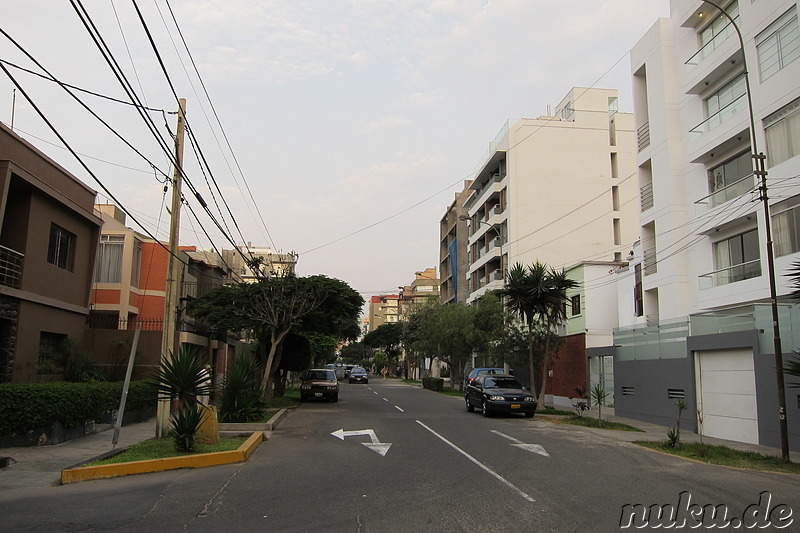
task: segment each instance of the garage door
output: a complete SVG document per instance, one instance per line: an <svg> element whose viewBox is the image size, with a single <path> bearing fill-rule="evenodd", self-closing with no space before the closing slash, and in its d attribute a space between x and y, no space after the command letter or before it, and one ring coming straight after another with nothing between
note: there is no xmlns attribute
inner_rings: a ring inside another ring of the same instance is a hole
<svg viewBox="0 0 800 533"><path fill-rule="evenodd" d="M703 431L706 436L754 444L758 444L758 426L756 392L752 349L738 349L695 352L695 360L698 397L703 416Z"/></svg>

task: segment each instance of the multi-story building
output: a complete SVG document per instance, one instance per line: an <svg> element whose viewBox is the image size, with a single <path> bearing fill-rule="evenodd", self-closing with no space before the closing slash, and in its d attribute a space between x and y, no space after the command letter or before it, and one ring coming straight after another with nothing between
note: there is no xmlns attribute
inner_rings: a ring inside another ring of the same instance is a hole
<svg viewBox="0 0 800 533"><path fill-rule="evenodd" d="M0 123L0 382L26 382L61 379L64 369L65 343L70 342L80 345L83 338L89 307L89 299L101 221L93 211L95 192L63 168L5 126Z"/></svg>
<svg viewBox="0 0 800 533"><path fill-rule="evenodd" d="M161 362L161 346L165 307L166 282L169 254L167 246L126 226L125 214L115 205L106 204L94 206L103 221L91 300L92 310L85 344L88 350L109 373L117 372L119 363L115 347L130 340L130 332L139 324L142 328L135 371L137 376L146 376ZM224 284L228 277L229 270L220 256L214 252L198 250L193 246L181 246L177 254L181 263L179 279L180 318L177 325L180 343L199 347L217 375L221 375L235 351L236 338L216 338L205 324L185 314L186 303Z"/></svg>
<svg viewBox="0 0 800 533"><path fill-rule="evenodd" d="M471 180L466 180L462 191L455 193L455 198L440 221L440 239L439 262L440 293L442 303L465 302L468 294L467 277L467 248L466 244L469 238L467 223L467 212L464 204L470 193Z"/></svg>
<svg viewBox="0 0 800 533"><path fill-rule="evenodd" d="M488 290L502 288L506 268L518 262L526 265L539 260L553 267L562 268L581 261L620 260L636 239L636 174L633 114L617 112L617 90L574 87L558 105L553 115L507 122L492 143L482 165L470 187L471 193L465 204L470 220L468 259L469 303L473 302Z"/></svg>
<svg viewBox="0 0 800 533"><path fill-rule="evenodd" d="M375 331L377 328L386 323L395 323L399 321L400 317L400 294L386 294L384 295L375 295L370 298L368 327L370 332Z"/></svg>
<svg viewBox="0 0 800 533"><path fill-rule="evenodd" d="M780 327L784 353L797 348L800 320L795 303L788 298L794 287L786 275L800 256L800 83L800 35L796 0L720 1L736 25L705 1L671 0L671 17L658 20L634 47L631 54L638 149L641 242L636 247L629 271L620 275L620 329L614 334L616 414L667 424L674 423L676 398L688 402L687 414L706 435L774 446L779 445L778 406L768 268L767 221L772 229L776 288L780 303ZM796 390L786 389L792 394L787 402L791 447L800 450L800 412ZM754 169L751 146L766 154L768 192L762 189ZM765 199L769 209L769 221L764 210ZM735 30L741 30L743 48Z"/></svg>
<svg viewBox="0 0 800 533"><path fill-rule="evenodd" d="M267 247L253 247L249 241L246 246L239 246L237 250L222 250L222 256L225 263L230 266L230 279L237 281L251 282L255 281L260 277L282 276L290 273L294 273L298 255L294 252L287 253L277 252ZM244 257L261 260L260 272L254 272Z"/></svg>

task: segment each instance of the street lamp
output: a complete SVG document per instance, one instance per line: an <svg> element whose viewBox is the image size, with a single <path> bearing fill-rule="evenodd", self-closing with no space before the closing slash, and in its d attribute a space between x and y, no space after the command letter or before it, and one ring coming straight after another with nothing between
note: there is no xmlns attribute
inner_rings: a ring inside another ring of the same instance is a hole
<svg viewBox="0 0 800 533"><path fill-rule="evenodd" d="M750 124L751 152L754 168L754 175L760 179L761 199L763 204L766 236L766 247L773 325L773 331L777 384L777 388L779 411L779 421L782 457L786 461L790 461L786 412L785 390L783 372L783 363L778 311L774 261L770 214L767 192L766 172L764 164L765 155L758 152L752 100L744 43L742 35L733 18L716 3L708 0L701 0L717 9L721 14L727 18L735 30L740 43L742 54L743 73L745 81Z"/></svg>

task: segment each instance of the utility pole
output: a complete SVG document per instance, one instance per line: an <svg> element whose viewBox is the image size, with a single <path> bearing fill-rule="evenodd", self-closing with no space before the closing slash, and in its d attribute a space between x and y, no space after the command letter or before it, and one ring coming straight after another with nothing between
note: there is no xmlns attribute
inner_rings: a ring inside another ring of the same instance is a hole
<svg viewBox="0 0 800 533"><path fill-rule="evenodd" d="M179 345L179 338L175 331L179 317L178 311L179 293L180 263L177 259L179 250L180 211L182 197L181 193L184 127L185 121L186 99L180 98L179 103L177 126L175 141L175 165L173 177L173 183L170 226L168 266L166 280L164 317L161 350L161 364L171 360ZM169 424L170 406L170 399L160 399L158 404L156 426L156 438L162 438L165 434Z"/></svg>

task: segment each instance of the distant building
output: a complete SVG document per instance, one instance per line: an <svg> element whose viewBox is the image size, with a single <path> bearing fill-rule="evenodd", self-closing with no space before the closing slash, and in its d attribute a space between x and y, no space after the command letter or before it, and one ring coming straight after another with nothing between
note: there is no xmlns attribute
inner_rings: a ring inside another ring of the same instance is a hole
<svg viewBox="0 0 800 533"><path fill-rule="evenodd" d="M81 344L89 311L89 299L101 222L93 211L95 192L67 171L4 125L0 123L0 382L30 382L63 379L67 343Z"/></svg>
<svg viewBox="0 0 800 533"><path fill-rule="evenodd" d="M465 302L468 294L467 273L468 264L467 257L467 242L469 238L467 222L467 211L464 204L471 192L469 187L473 181L466 180L462 191L455 194L455 198L440 221L440 238L439 261L440 294L442 303Z"/></svg>
<svg viewBox="0 0 800 533"><path fill-rule="evenodd" d="M636 230L635 134L632 114L617 112L617 91L613 89L573 88L556 107L554 115L509 121L490 144L487 156L470 187L471 194L464 204L470 218L468 253L469 304L487 291L502 288L506 270L516 263L527 265L539 260L553 267L562 268L581 261L619 261L638 237Z"/></svg>
<svg viewBox="0 0 800 533"><path fill-rule="evenodd" d="M231 269L229 277L234 281L254 282L261 276L267 277L280 276L290 273L294 273L298 255L293 252L287 253L277 252L267 247L254 247L249 241L246 246L239 246L237 250L222 250L222 256L225 262ZM250 259L250 257L261 260L260 272L254 272L245 258Z"/></svg>
<svg viewBox="0 0 800 533"><path fill-rule="evenodd" d="M370 297L368 324L369 332L373 331L385 323L395 323L399 321L400 315L400 296L395 294L389 294L385 295L378 295Z"/></svg>

